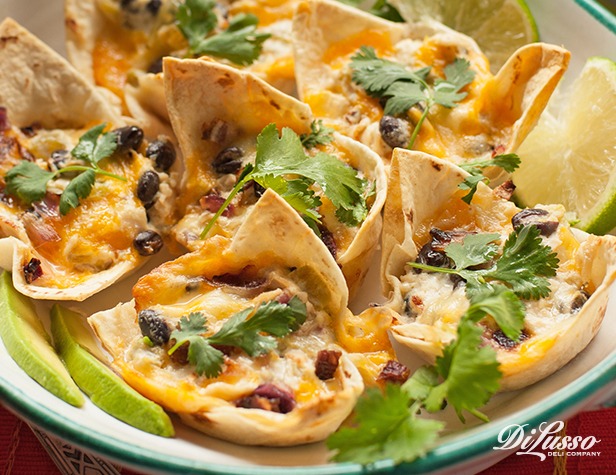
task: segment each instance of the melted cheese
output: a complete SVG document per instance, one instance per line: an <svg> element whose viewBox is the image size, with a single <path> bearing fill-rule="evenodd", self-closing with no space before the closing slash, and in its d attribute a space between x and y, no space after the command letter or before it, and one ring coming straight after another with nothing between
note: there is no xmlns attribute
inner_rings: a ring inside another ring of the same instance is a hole
<svg viewBox="0 0 616 475"><path fill-rule="evenodd" d="M300 329L278 340L278 348L260 356L250 357L239 350L226 357L221 375L215 378L195 375L193 366L174 363L162 347L147 347L139 334L133 336L119 363L123 370L123 375L130 384L175 412L195 412L201 409L195 407L196 401L205 397L221 399L215 404L235 404L236 400L251 393L260 384L271 383L291 391L299 407L321 397L331 395L342 389L340 377L322 382L315 374L316 353L324 349L336 349L330 316L307 301L308 317ZM268 302L285 292L306 301L308 297L280 268L272 267L259 271L267 286L253 291L222 285L214 285L202 282L198 289L169 291L169 287L180 289L174 282L187 282L192 278L193 270L189 259L181 258L160 268L158 276L146 275L136 288L144 285L148 287L147 295L136 290L136 307L153 309L163 316L172 327L182 317L194 312L202 312L207 318L207 334L214 334L233 315L245 309L256 307L259 303ZM215 273L218 265L224 264L223 259L213 256L208 259L212 264L208 271ZM181 379L182 385L172 384ZM235 271L233 266L226 271Z"/></svg>
<svg viewBox="0 0 616 475"><path fill-rule="evenodd" d="M105 270L120 262L136 265L141 259L133 245L133 239L140 232L148 228L147 217L143 204L134 196L138 180L145 170L152 169L151 161L134 152L130 158L111 157L98 164L104 169L127 179L123 181L97 174L95 185L87 198L80 200L80 205L62 217L57 210L50 215L43 214L34 220L22 218L30 207L15 200L3 204L3 210L19 222L19 226L29 238L37 256L42 259L43 276L36 280L36 285L60 288L68 288L84 282L97 273ZM43 169L47 169L49 157L53 151L72 149L85 130L39 130L30 139L16 129L2 133L1 140L10 139L16 144L14 150L19 152L1 161L0 172L1 176L27 156L32 156ZM48 192L60 195L70 181L61 175L48 185ZM43 229L55 234L55 239L46 239L39 236Z"/></svg>

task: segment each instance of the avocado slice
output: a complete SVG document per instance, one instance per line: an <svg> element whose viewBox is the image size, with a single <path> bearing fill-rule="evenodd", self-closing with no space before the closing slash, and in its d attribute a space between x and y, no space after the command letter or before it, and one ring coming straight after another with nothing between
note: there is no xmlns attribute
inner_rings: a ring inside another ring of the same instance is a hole
<svg viewBox="0 0 616 475"><path fill-rule="evenodd" d="M80 407L84 404L85 398L72 379L51 345L50 339L37 315L32 301L15 290L13 286L11 274L5 271L0 277L0 336L9 354L24 371L46 389L61 399L74 406Z"/></svg>
<svg viewBox="0 0 616 475"><path fill-rule="evenodd" d="M54 304L51 311L51 330L56 348L77 385L88 395L93 403L107 413L128 424L144 431L164 437L172 437L175 432L170 418L160 406L141 395L126 383L93 355L103 356L89 327L80 314Z"/></svg>

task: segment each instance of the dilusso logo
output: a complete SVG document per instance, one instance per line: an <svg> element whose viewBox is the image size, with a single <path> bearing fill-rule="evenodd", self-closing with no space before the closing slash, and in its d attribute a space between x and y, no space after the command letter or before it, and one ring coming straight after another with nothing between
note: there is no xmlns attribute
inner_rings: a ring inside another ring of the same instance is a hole
<svg viewBox="0 0 616 475"><path fill-rule="evenodd" d="M546 453L538 452L539 449L547 451L547 456L561 455L564 451L567 456L599 456L601 452L589 451L593 446L601 441L593 436L584 438L580 436L571 437L558 435L566 424L561 421L556 421L551 423L543 422L538 429L528 429L529 424L520 425L512 424L502 429L498 437L498 442L502 445L493 447L494 450L510 450L518 448L517 455L534 455L539 457L543 462L546 458Z"/></svg>

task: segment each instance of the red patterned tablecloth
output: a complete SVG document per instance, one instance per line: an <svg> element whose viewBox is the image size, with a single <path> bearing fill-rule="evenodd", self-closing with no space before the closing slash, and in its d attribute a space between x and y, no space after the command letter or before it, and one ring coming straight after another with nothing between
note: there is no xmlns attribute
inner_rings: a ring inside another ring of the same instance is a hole
<svg viewBox="0 0 616 475"><path fill-rule="evenodd" d="M554 463L555 459L551 456L542 462L538 457L531 455L513 455L491 468L481 473L481 475L508 475L513 474L548 475L612 475L616 474L616 408L612 408L583 413L568 421L566 429L567 435L584 437L593 436L601 441L592 450L601 452L598 457L568 457ZM28 426L0 405L0 475L56 475L60 473ZM120 472L124 475L134 475L135 472L125 469Z"/></svg>

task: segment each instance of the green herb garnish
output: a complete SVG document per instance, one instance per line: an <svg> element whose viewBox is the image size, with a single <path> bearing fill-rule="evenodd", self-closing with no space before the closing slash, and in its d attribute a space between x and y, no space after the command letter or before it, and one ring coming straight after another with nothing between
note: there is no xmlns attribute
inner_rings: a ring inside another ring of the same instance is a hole
<svg viewBox="0 0 616 475"><path fill-rule="evenodd" d="M362 46L357 54L351 57L352 81L365 89L368 94L374 97L386 99L384 111L385 115L398 115L406 113L415 105L420 105L423 110L410 138L407 148L411 148L431 107L436 104L449 108L455 107L457 103L466 97L467 93L460 90L474 80L475 72L471 70L469 61L462 58L456 58L454 62L444 67L445 79L437 79L432 86L426 81L430 68L423 68L416 71L410 71L400 64L377 57L375 50L370 47Z"/></svg>
<svg viewBox="0 0 616 475"><path fill-rule="evenodd" d="M244 351L250 356L255 356L267 353L277 347L277 340L273 337L282 337L296 330L305 322L307 315L306 305L297 297L292 297L286 305L273 300L259 306L256 310L252 307L237 313L226 321L218 332L208 337L202 336L207 330L206 317L200 312L196 312L180 319L180 329L171 332L171 338L176 340L175 345L167 353L172 354L182 345L188 342L188 361L195 366L196 374L211 377L217 377L221 372L224 359L224 354L212 345L223 345L237 347Z"/></svg>
<svg viewBox="0 0 616 475"><path fill-rule="evenodd" d="M548 296L550 292L548 277L555 276L559 261L557 256L549 246L543 244L537 227L533 225L519 227L511 233L504 245L501 256L493 261L497 252L497 246L491 243L499 238L498 234L474 234L466 235L462 243L453 243L445 248L445 253L454 261L455 267L451 269L410 262L409 266L423 270L460 275L466 282L466 292L471 304L469 314L477 321L488 314L492 316L505 335L513 340L517 340L523 328L524 318L524 307L520 299L538 299ZM474 266L488 265L486 269L470 269Z"/></svg>
<svg viewBox="0 0 616 475"><path fill-rule="evenodd" d="M300 138L302 146L308 149L313 148L319 145L325 145L332 142L334 129L323 125L322 120L319 119L312 122L311 125L311 132L306 134L301 134Z"/></svg>
<svg viewBox="0 0 616 475"><path fill-rule="evenodd" d="M195 56L204 55L210 55L226 59L240 65L251 65L261 54L263 42L269 38L270 34L257 32L258 18L251 14L240 14L230 19L227 29L219 33L211 35L218 23L218 19L214 10L217 4L214 0L186 0L178 9L176 16L177 25L184 36L188 41L191 55Z"/></svg>
<svg viewBox="0 0 616 475"><path fill-rule="evenodd" d="M397 22L403 22L405 21L400 14L390 3L385 0L376 0L372 5L367 11L372 14L379 17L390 21ZM353 6L359 9L365 2L362 0L338 0L342 3Z"/></svg>
<svg viewBox="0 0 616 475"><path fill-rule="evenodd" d="M316 209L321 205L321 200L310 187L314 184L318 185L326 196L336 208L336 216L343 223L354 226L362 222L368 213L366 198L367 181L359 178L357 171L331 155L321 152L312 157L306 156L299 136L289 128L283 128L281 137L274 123L264 128L257 138L257 152L254 166L250 164L246 166L240 175L236 184L218 211L207 224L201 234L203 240L235 196L247 182L253 180L265 188L271 188L276 192L301 214L305 221L314 229L320 221L320 215ZM289 175L297 178L286 179Z"/></svg>
<svg viewBox="0 0 616 475"><path fill-rule="evenodd" d="M356 406L353 426L340 429L326 440L328 448L336 451L333 460L369 464L385 459L392 459L394 463L409 462L425 454L434 443L444 426L443 422L417 417L420 411L436 412L442 409L446 400L454 407L459 417L463 420L463 411L469 412L482 420L487 420L486 416L478 411L498 389L501 376L495 351L489 347L482 346L482 331L467 314L461 320L457 330L457 338L444 347L442 356L437 357L435 365L421 368L402 386L388 384L383 392L375 388L368 389Z"/></svg>
<svg viewBox="0 0 616 475"><path fill-rule="evenodd" d="M483 169L490 167L500 167L510 174L519 167L521 160L517 154L512 153L508 154L497 155L491 159L470 161L459 166L471 175L458 185L460 189L469 191L462 199L465 203L470 204L475 193L479 182L483 182L487 185L490 180L483 175Z"/></svg>
<svg viewBox="0 0 616 475"><path fill-rule="evenodd" d="M66 215L69 211L79 205L80 200L88 197L95 183L95 178L97 174L111 177L126 182L126 178L113 174L101 169L97 164L102 160L112 155L117 147L117 135L112 132L102 133L106 125L102 124L89 130L80 138L78 143L71 152L72 156L87 163L89 165L73 165L64 167L54 172L43 170L33 162L23 161L8 171L5 177L7 193L17 197L28 205L41 200L46 196L48 182L64 173L79 172L76 176L70 180L60 198L59 209L62 215Z"/></svg>

